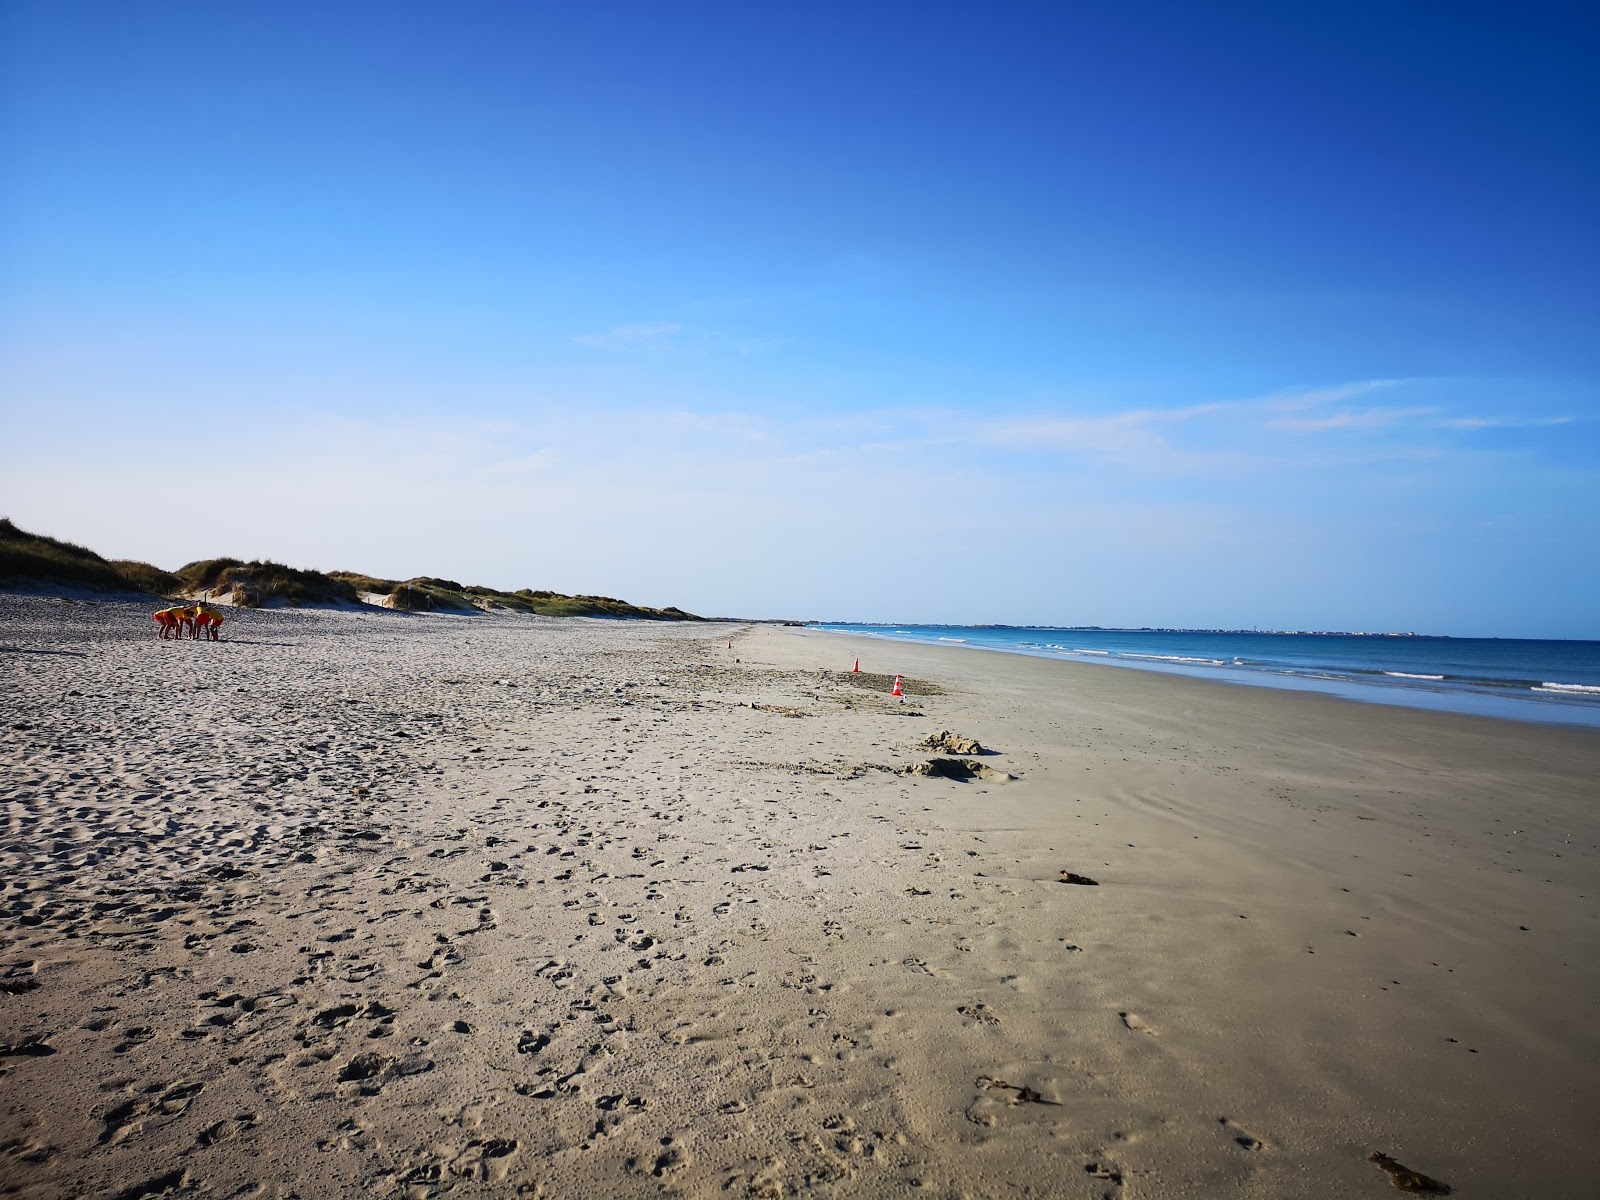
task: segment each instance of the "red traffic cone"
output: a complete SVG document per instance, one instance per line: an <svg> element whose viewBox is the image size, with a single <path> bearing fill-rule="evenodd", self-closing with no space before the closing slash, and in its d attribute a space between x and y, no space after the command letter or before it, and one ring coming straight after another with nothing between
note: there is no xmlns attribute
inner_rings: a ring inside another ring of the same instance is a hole
<svg viewBox="0 0 1600 1200"><path fill-rule="evenodd" d="M860 673L859 659L860 658L856 658L852 669L852 673Z"/></svg>
<svg viewBox="0 0 1600 1200"><path fill-rule="evenodd" d="M904 700L901 677L898 673L895 677L892 688L891 695L899 699L902 704Z"/></svg>

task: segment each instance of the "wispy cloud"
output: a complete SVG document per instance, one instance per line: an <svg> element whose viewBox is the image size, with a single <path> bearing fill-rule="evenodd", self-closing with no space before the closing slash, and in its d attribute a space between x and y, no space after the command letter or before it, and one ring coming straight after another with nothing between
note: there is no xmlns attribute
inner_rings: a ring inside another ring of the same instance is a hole
<svg viewBox="0 0 1600 1200"><path fill-rule="evenodd" d="M634 352L657 346L684 332L684 327L677 323L642 323L618 325L604 332L573 335L571 341L588 349L616 352Z"/></svg>
<svg viewBox="0 0 1600 1200"><path fill-rule="evenodd" d="M1279 417L1271 414L1308 412L1382 389L1400 386L1405 380L1384 379L1349 383L1333 387L1287 391L1252 399L1211 402L1170 408L1146 407L1116 413L1065 417L1036 417L1005 422L990 431L986 439L992 443L1098 452L1114 456L1132 455L1171 445L1163 430L1180 426L1226 423L1299 431L1341 428L1378 428L1413 412L1438 410L1369 409L1360 411L1344 410L1317 417Z"/></svg>
<svg viewBox="0 0 1600 1200"><path fill-rule="evenodd" d="M606 331L573 335L570 340L583 348L616 354L671 353L677 356L695 357L711 354L730 354L747 357L761 354L786 345L788 339L763 336L734 336L718 330L688 326L674 322L619 324Z"/></svg>
<svg viewBox="0 0 1600 1200"><path fill-rule="evenodd" d="M1334 386L1286 390L1263 398L1234 403L1226 406L1232 408L1260 408L1279 411L1302 411L1330 404L1341 403L1376 391L1400 387L1417 381L1400 378L1380 379L1350 382Z"/></svg>
<svg viewBox="0 0 1600 1200"><path fill-rule="evenodd" d="M983 440L992 445L1015 448L1048 449L1094 455L1118 461L1141 459L1171 450L1170 441L1159 428L1161 424L1183 419L1175 411L1139 410L1101 416L1038 418L1004 422L983 434Z"/></svg>
<svg viewBox="0 0 1600 1200"><path fill-rule="evenodd" d="M1516 422L1566 425L1564 416L1498 416L1488 401L1406 417L1356 420L1340 434L1307 436L1273 422L1368 412L1349 389L1326 389L1313 400L1304 392L1094 414L1056 412L997 424L969 411L928 406L833 412L803 408L618 406L547 402L535 413L314 419L288 427L266 408L242 413L256 424L234 429L239 451L196 467L195 487L226 491L243 470L275 480L274 504L240 512L220 546L199 527L132 521L119 501L152 472L176 470L188 447L156 437L135 457L118 438L87 456L81 437L37 438L27 458L0 445L0 495L20 522L167 565L223 551L398 576L424 571L501 586L600 592L705 611L895 616L903 605L929 604L926 619L944 619L955 592L904 588L903 577L944 578L949 544L980 546L987 561L1032 563L1027 572L970 572L975 620L995 615L1090 621L1163 596L1189 601L1210 586L1220 607L1263 605L1288 574L1318 593L1347 586L1347 569L1388 526L1374 514L1451 533L1467 519L1509 513L1511 530L1540 528L1550 514L1580 531L1594 472L1550 470L1551 461L1472 431ZM405 479L408 503L403 514L372 478ZM942 536L904 541L907 519ZM1160 623L1160 606L1113 619Z"/></svg>
<svg viewBox="0 0 1600 1200"><path fill-rule="evenodd" d="M1470 430L1516 428L1540 428L1560 426L1572 423L1576 418L1564 416L1557 416L1526 418L1508 417L1470 416L1443 418L1433 423L1436 427L1459 430Z"/></svg>
<svg viewBox="0 0 1600 1200"><path fill-rule="evenodd" d="M1452 415L1448 402L1421 404L1350 404L1354 400L1381 391L1428 388L1430 400L1443 385L1439 380L1376 379L1327 387L1280 392L1254 398L1169 407L1144 407L1109 413L1030 416L999 422L980 435L981 441L1000 449L1069 454L1087 462L1134 468L1152 474L1188 474L1246 469L1319 469L1402 460L1422 461L1454 452L1457 445L1442 432L1554 427L1573 422L1570 416Z"/></svg>
<svg viewBox="0 0 1600 1200"><path fill-rule="evenodd" d="M1436 415L1440 410L1435 407L1371 407L1363 409L1343 409L1317 416L1275 418L1267 423L1269 428L1302 434L1343 431L1373 431L1388 428L1414 417Z"/></svg>

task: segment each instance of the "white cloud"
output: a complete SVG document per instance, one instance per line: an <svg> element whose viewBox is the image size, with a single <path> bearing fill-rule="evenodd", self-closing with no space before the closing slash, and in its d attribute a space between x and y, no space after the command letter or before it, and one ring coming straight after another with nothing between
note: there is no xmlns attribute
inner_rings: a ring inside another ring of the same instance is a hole
<svg viewBox="0 0 1600 1200"><path fill-rule="evenodd" d="M618 325L604 332L574 335L571 340L575 343L589 349L616 352L633 352L660 345L684 331L684 326L676 323L643 323Z"/></svg>
<svg viewBox="0 0 1600 1200"><path fill-rule="evenodd" d="M548 586L712 612L888 617L1156 621L1166 612L1146 597L1195 596L1193 580L1209 577L1214 611L1271 612L1284 556L1300 555L1305 577L1334 588L1343 576L1317 565L1340 558L1312 537L1359 552L1370 523L1347 515L1363 505L1427 515L1492 478L1528 482L1526 462L1488 447L1467 448L1438 422L1494 418L1435 416L1351 425L1348 437L1306 437L1273 426L1274 420L1338 418L1352 392L1334 388L1307 402L1308 393L1100 414L1055 413L997 423L971 412L927 407L836 413L597 407L548 399L519 419L305 419L289 423L265 407L233 432L229 454L198 457L190 444L153 433L131 455L121 437L92 454L62 426L55 437L32 437L27 458L0 445L0 507L26 527L168 566L223 552L396 577L423 572L505 587ZM151 480L180 472L197 493L229 498L227 523L217 527L141 520ZM1554 497L1581 495L1592 483L1540 477ZM994 568L950 572L951 545ZM1234 576L1240 552L1263 565L1247 586Z"/></svg>
<svg viewBox="0 0 1600 1200"><path fill-rule="evenodd" d="M1167 408L1147 407L1100 414L1044 414L999 421L976 436L986 445L1013 452L1055 452L1075 457L1082 463L1134 469L1152 475L1213 475L1250 470L1326 470L1401 461L1421 462L1460 451L1438 431L1559 426L1574 420L1566 416L1534 417L1450 416L1447 405L1350 405L1350 400L1379 391L1439 384L1437 380L1375 379L1322 388L1280 392L1252 399L1221 401Z"/></svg>
<svg viewBox="0 0 1600 1200"><path fill-rule="evenodd" d="M1383 379L1350 383L1335 387L1275 393L1264 398L1213 402L1170 408L1143 408L1102 415L1030 418L1002 423L985 436L991 443L1094 452L1113 457L1136 457L1155 450L1172 448L1162 427L1230 422L1248 426L1261 425L1261 418L1273 413L1310 411L1380 389L1400 386L1405 380ZM1409 415L1436 409L1370 409L1357 413L1346 410L1324 417L1276 417L1265 422L1268 428L1301 431L1338 428L1376 428Z"/></svg>
<svg viewBox="0 0 1600 1200"><path fill-rule="evenodd" d="M1372 431L1387 428L1414 417L1436 415L1439 410L1434 407L1373 407L1364 409L1342 409L1321 416L1305 417L1279 417L1268 422L1269 428L1301 434L1342 431Z"/></svg>
<svg viewBox="0 0 1600 1200"><path fill-rule="evenodd" d="M1242 402L1245 407L1257 407L1278 411L1300 411L1328 404L1343 402L1374 391L1402 386L1417 381L1398 378L1387 378L1352 382L1325 388L1297 389L1277 393L1260 400Z"/></svg>
<svg viewBox="0 0 1600 1200"><path fill-rule="evenodd" d="M1471 430L1501 428L1537 428L1558 426L1572 423L1575 419L1570 416L1559 416L1530 418L1467 416L1468 417L1443 418L1433 423L1438 427L1459 430Z"/></svg>

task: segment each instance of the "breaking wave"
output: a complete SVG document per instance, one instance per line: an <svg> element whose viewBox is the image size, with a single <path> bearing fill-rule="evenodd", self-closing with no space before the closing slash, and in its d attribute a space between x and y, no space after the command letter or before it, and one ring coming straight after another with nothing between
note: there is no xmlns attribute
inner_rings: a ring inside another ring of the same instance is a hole
<svg viewBox="0 0 1600 1200"><path fill-rule="evenodd" d="M1119 657L1183 663L1195 663L1209 665L1226 665L1224 660L1198 657L1167 655L1144 654L1131 652L1123 652Z"/></svg>

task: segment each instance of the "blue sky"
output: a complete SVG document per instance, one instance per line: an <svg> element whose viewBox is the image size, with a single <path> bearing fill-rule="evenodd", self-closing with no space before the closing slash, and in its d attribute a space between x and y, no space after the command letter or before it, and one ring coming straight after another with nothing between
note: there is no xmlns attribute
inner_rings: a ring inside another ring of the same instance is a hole
<svg viewBox="0 0 1600 1200"><path fill-rule="evenodd" d="M214 554L605 593L712 613L899 620L1402 629L1468 634L1600 637L1600 154L1600 29L1592 6L1509 5L397 4L34 4L6 5L0 35L0 508L22 525L167 566Z"/></svg>

